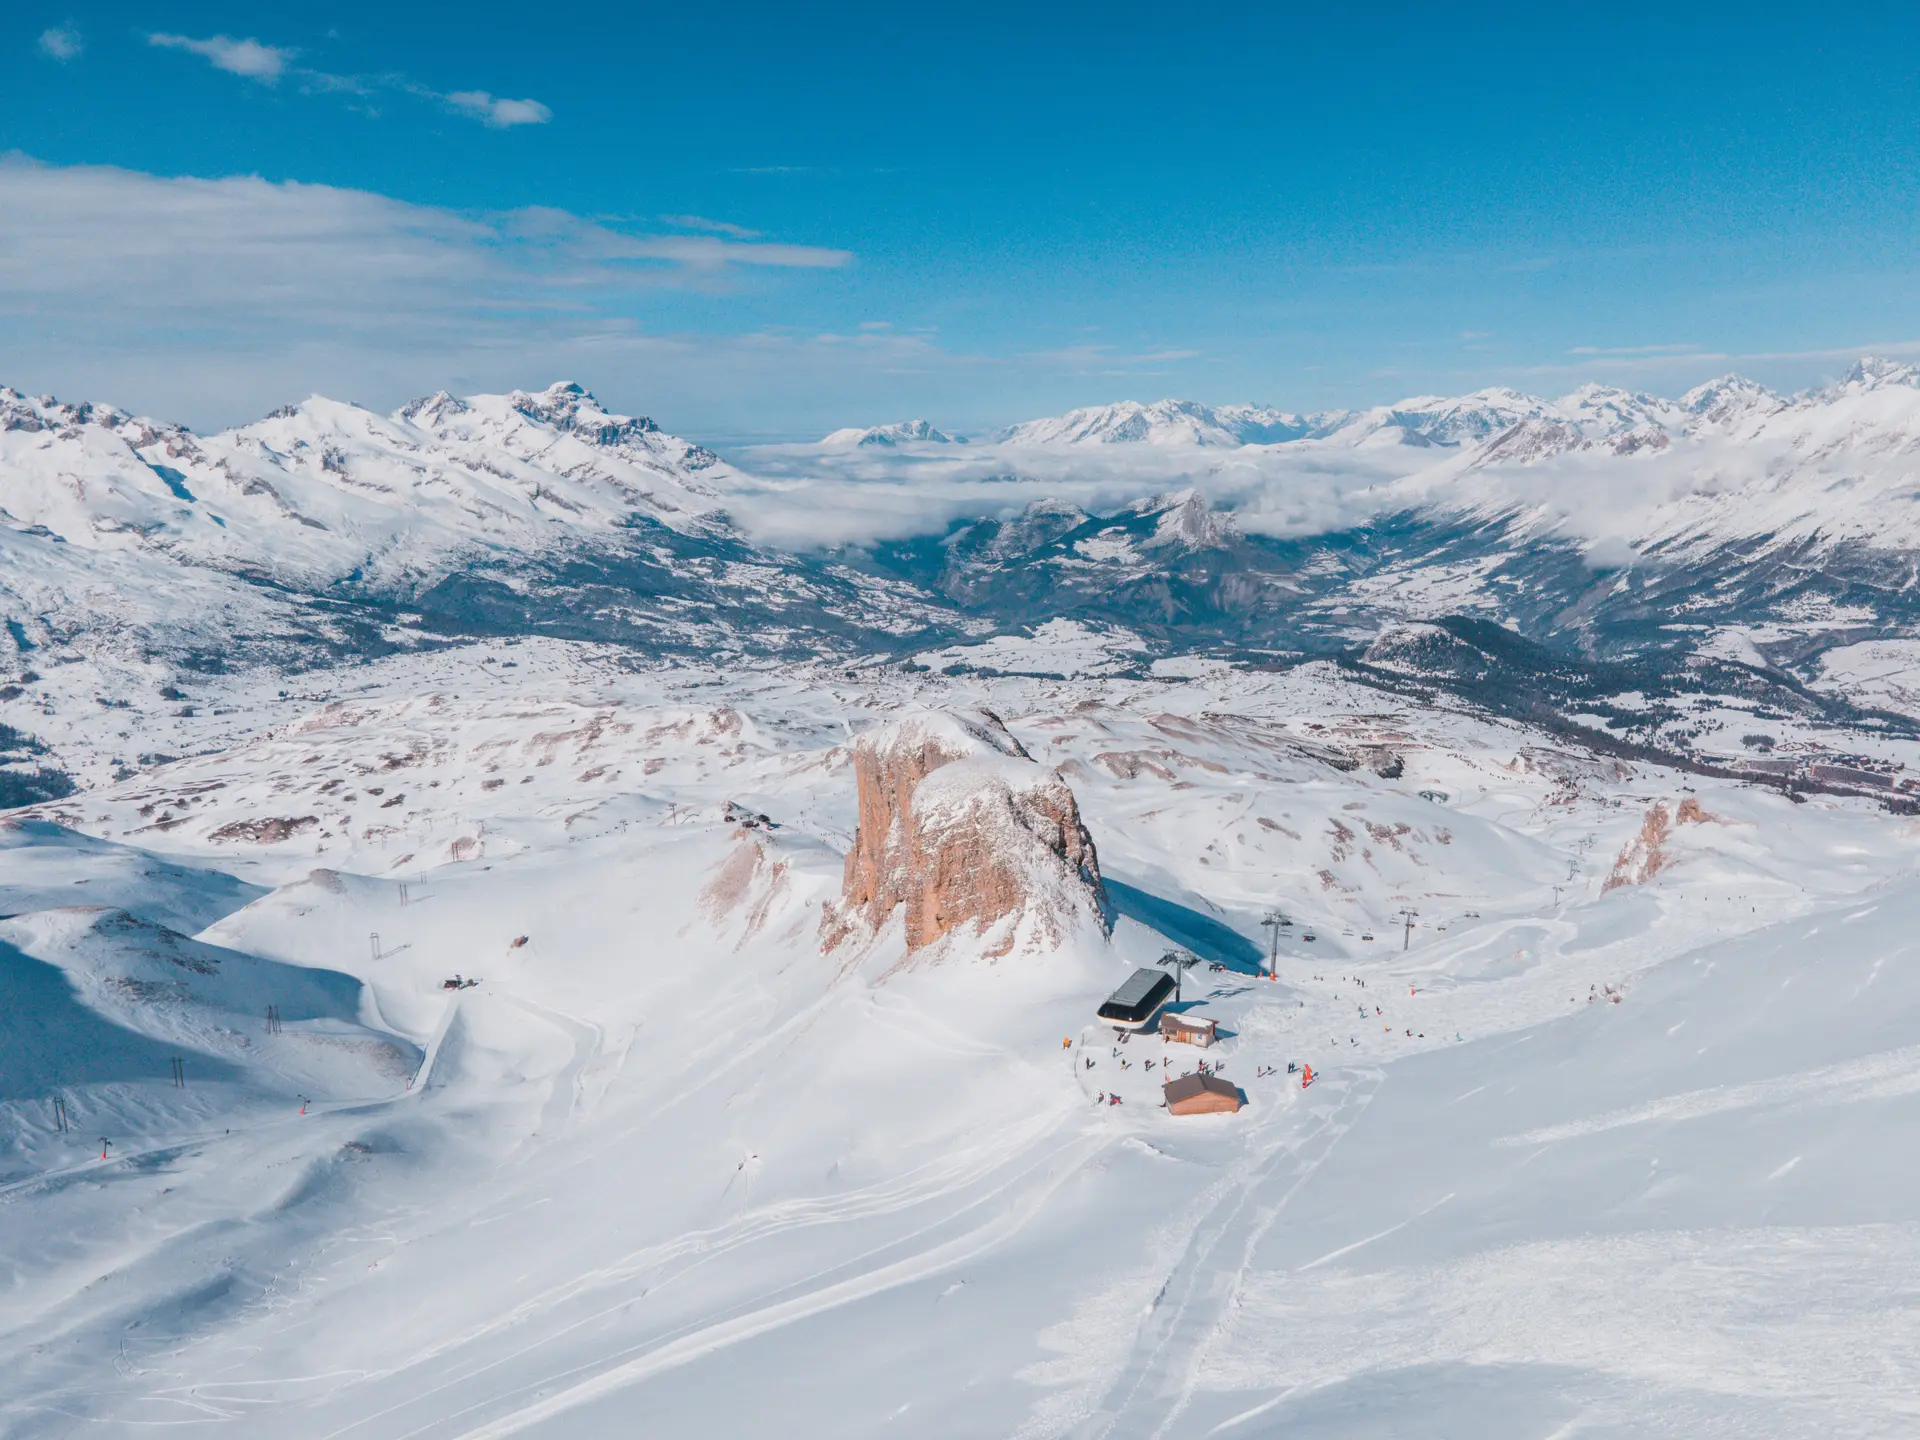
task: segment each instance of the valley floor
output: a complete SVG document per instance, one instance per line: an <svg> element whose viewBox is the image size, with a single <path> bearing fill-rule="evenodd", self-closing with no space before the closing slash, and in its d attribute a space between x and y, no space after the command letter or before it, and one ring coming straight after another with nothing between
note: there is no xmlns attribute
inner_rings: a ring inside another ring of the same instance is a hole
<svg viewBox="0 0 1920 1440"><path fill-rule="evenodd" d="M947 678L879 669L628 670L611 651L528 642L381 661L313 700L235 677L208 750L0 821L0 1431L24 1437L143 1434L309 1437L888 1436L1893 1436L1913 1433L1920 1392L1920 1009L1918 823L1847 799L1794 804L1774 792L1571 754L1514 725L1398 704L1319 667L1155 681ZM855 822L849 737L908 704L985 705L1072 786L1110 882L1117 923L1045 955L991 959L957 942L907 961L899 931L823 955L818 934ZM1118 981L1176 947L1199 956L1182 999L1222 1027L1213 1051L1113 1035L1092 1013ZM1158 1106L1160 1077L1207 1059L1246 1094L1239 1114L1173 1118Z"/></svg>

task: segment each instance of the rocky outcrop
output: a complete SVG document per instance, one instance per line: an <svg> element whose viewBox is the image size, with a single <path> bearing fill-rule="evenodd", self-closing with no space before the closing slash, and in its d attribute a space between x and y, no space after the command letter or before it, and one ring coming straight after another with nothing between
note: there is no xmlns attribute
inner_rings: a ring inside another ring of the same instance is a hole
<svg viewBox="0 0 1920 1440"><path fill-rule="evenodd" d="M1058 774L1037 764L990 711L915 713L862 737L855 746L853 766L858 790L858 829L845 865L841 901L826 907L822 919L823 949L878 931L902 910L908 951L924 948L959 930L979 935L987 955L1053 947L1083 920L1107 929L1111 916L1094 846L1071 791Z"/></svg>
<svg viewBox="0 0 1920 1440"><path fill-rule="evenodd" d="M1666 847L1676 824L1698 824L1712 822L1719 818L1703 810L1696 796L1688 796L1679 803L1676 812L1670 812L1665 802L1655 802L1644 817L1641 829L1623 848L1602 888L1603 894L1624 886L1645 883L1670 865L1673 858Z"/></svg>

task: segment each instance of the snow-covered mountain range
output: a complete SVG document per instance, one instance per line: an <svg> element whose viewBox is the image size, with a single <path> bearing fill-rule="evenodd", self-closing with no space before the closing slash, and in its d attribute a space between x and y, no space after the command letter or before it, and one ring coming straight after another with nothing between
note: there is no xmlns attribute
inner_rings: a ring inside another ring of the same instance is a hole
<svg viewBox="0 0 1920 1440"><path fill-rule="evenodd" d="M72 701L49 696L54 656L124 669L115 683L178 691L207 670L264 663L293 670L483 635L543 634L629 645L640 655L911 657L1064 621L1132 637L1134 665L1177 654L1361 657L1392 626L1461 621L1498 626L1548 667L1574 657L1552 704L1565 708L1607 686L1671 697L1694 686L1697 666L1744 666L1789 709L1812 707L1825 653L1920 626L1920 369L1869 357L1834 387L1788 399L1729 376L1670 400L1592 385L1551 401L1500 388L1321 416L1173 401L1079 411L966 444L923 422L841 433L820 446L752 448L728 461L641 418L612 413L576 384L462 399L436 393L385 416L320 397L210 437L109 407L0 392L0 576L16 700L0 721L35 737ZM14 770L37 773L45 759L30 746L14 753Z"/></svg>
<svg viewBox="0 0 1920 1440"><path fill-rule="evenodd" d="M1531 421L1566 427L1586 440L1605 440L1644 429L1679 436L1791 403L1751 380L1732 373L1694 387L1676 400L1590 383L1554 401L1501 386L1455 397L1419 396L1367 409L1297 413L1254 404L1209 405L1189 400L1123 401L1022 422L991 433L984 442L1028 446L1139 444L1230 448L1333 438L1356 445L1383 435L1400 443L1454 446L1484 441ZM825 446L950 443L955 439L922 419L884 426L836 431L820 443ZM1912 367L1868 356L1842 383L1807 399L1829 399L1888 384L1912 384Z"/></svg>
<svg viewBox="0 0 1920 1440"><path fill-rule="evenodd" d="M95 550L149 549L215 568L249 571L265 567L300 584L321 585L359 571L393 578L430 573L472 549L527 551L542 547L555 531L606 531L643 515L669 528L698 533L718 506L713 480L723 483L728 469L710 452L662 433L649 419L609 415L581 387L562 383L540 392L456 399L442 392L413 402L386 417L317 396L252 424L206 437L97 404L65 404L0 387L0 513L9 529Z"/></svg>

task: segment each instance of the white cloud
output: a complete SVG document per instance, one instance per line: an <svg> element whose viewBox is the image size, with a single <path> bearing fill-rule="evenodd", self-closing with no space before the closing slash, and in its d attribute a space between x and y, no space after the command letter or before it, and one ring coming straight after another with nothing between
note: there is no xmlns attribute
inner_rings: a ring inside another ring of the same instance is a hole
<svg viewBox="0 0 1920 1440"><path fill-rule="evenodd" d="M661 215L660 221L675 228L704 231L737 239L755 239L762 233L736 224L695 215Z"/></svg>
<svg viewBox="0 0 1920 1440"><path fill-rule="evenodd" d="M847 265L849 252L808 246L622 231L557 209L474 214L410 204L369 192L248 177L162 177L106 167L53 167L14 155L0 167L0 380L135 405L193 423L223 423L318 388L350 398L401 397L442 383L480 388L544 383L558 374L661 373L711 412L729 408L720 373L806 372L805 346L647 334L635 318L658 310L674 291L698 291L701 306L726 306L750 275L800 274Z"/></svg>
<svg viewBox="0 0 1920 1440"><path fill-rule="evenodd" d="M851 263L852 253L843 250L789 244L738 242L703 236L657 236L630 238L602 231L606 258L656 259L675 262L693 269L712 271L735 265L803 268L841 268Z"/></svg>
<svg viewBox="0 0 1920 1440"><path fill-rule="evenodd" d="M811 269L844 267L853 257L845 250L714 237L626 232L557 209L533 208L494 214L471 214L403 202L367 191L251 178L162 177L109 167L54 167L15 155L0 158L0 310L28 306L35 295L76 305L212 314L323 302L330 312L381 313L404 291L428 309L506 303L576 308L593 288L628 289L710 277L738 266Z"/></svg>
<svg viewBox="0 0 1920 1440"><path fill-rule="evenodd" d="M251 38L236 40L221 34L201 40L176 34L155 33L148 36L150 44L157 47L181 49L205 58L217 69L267 84L275 84L290 65L293 51L261 43Z"/></svg>
<svg viewBox="0 0 1920 1440"><path fill-rule="evenodd" d="M981 516L1010 517L1035 500L1069 501L1095 513L1107 513L1142 496L1196 487L1216 506L1233 509L1243 527L1255 533L1286 536L1319 533L1359 522L1381 509L1381 496L1414 465L1431 463L1431 452L1405 447L1371 450L1343 446L1257 447L1245 452L1178 446L1124 445L1099 447L1097 458L1082 450L980 442L915 450L827 450L815 445L774 445L746 450L733 516L751 535L773 544L802 547L860 544L937 532L956 520Z"/></svg>
<svg viewBox="0 0 1920 1440"><path fill-rule="evenodd" d="M450 93L444 97L455 109L481 119L490 127L505 128L528 124L545 124L553 117L549 107L535 100L499 98L481 90Z"/></svg>
<svg viewBox="0 0 1920 1440"><path fill-rule="evenodd" d="M75 26L70 24L47 28L38 38L38 47L44 55L64 63L78 57L84 49L83 37Z"/></svg>

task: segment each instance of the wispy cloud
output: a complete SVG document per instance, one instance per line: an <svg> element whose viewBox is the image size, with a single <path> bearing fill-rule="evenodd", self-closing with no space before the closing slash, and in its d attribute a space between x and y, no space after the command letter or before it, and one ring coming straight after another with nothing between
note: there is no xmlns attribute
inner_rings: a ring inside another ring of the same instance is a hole
<svg viewBox="0 0 1920 1440"><path fill-rule="evenodd" d="M84 48L84 40L79 30L72 23L48 28L41 33L38 39L38 48L43 55L63 63L73 60L81 54Z"/></svg>
<svg viewBox="0 0 1920 1440"><path fill-rule="evenodd" d="M760 232L729 222L710 219L701 215L660 215L661 222L675 228L701 231L744 240L759 238Z"/></svg>
<svg viewBox="0 0 1920 1440"><path fill-rule="evenodd" d="M1139 372L1141 368L1198 358L1201 351L1181 348L1159 348L1130 352L1123 351L1112 344L1085 344L1029 353L1026 358L1041 363L1066 369L1070 372L1091 375L1107 375Z"/></svg>
<svg viewBox="0 0 1920 1440"><path fill-rule="evenodd" d="M198 55L219 70L271 86L286 78L295 81L303 92L365 98L384 93L399 94L436 104L496 129L543 124L553 119L550 108L538 100L500 97L479 89L443 93L397 74L365 75L340 74L295 63L299 52L292 48L267 44L254 38L236 39L222 34L201 38L169 33L149 34L149 45Z"/></svg>
<svg viewBox="0 0 1920 1440"><path fill-rule="evenodd" d="M727 241L714 236L660 236L607 238L596 242L607 259L645 259L669 261L694 269L715 270L734 265L835 269L852 264L853 254L846 250L789 244Z"/></svg>
<svg viewBox="0 0 1920 1440"><path fill-rule="evenodd" d="M151 46L183 50L206 59L217 69L269 85L277 83L290 65L295 52L250 38L236 40L224 35L216 35L202 39L167 33L153 33L147 37Z"/></svg>
<svg viewBox="0 0 1920 1440"><path fill-rule="evenodd" d="M503 128L529 124L544 124L551 120L553 114L547 106L536 100L495 97L484 90L453 92L443 98L457 110L480 119L490 127Z"/></svg>
<svg viewBox="0 0 1920 1440"><path fill-rule="evenodd" d="M1681 355L1697 352L1700 348L1697 344L1689 342L1680 344L1662 344L1616 347L1576 346L1571 348L1567 353L1580 356L1638 356Z"/></svg>

